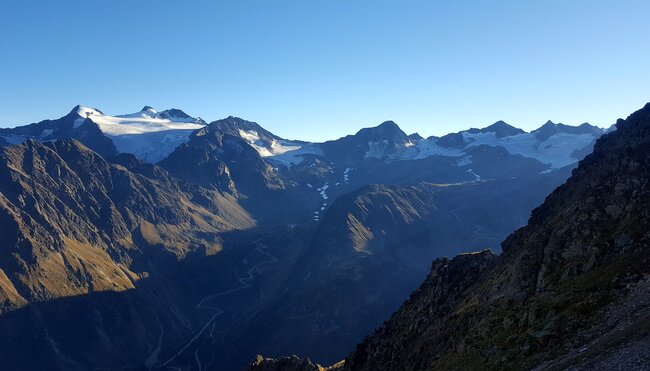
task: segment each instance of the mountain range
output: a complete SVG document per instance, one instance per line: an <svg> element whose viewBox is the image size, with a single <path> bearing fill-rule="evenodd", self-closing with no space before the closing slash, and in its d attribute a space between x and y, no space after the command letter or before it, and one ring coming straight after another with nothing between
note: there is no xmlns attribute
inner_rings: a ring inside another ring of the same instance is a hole
<svg viewBox="0 0 650 371"><path fill-rule="evenodd" d="M580 159L592 152L595 141L608 131L586 124L576 127L548 122L530 134L500 121L487 127L427 138L405 133L391 120L336 140L319 143L282 139L253 122L231 117L209 123L174 109L158 112L147 106L135 114L109 116L96 109L78 106L61 118L0 131L0 272L0 327L7 336L0 340L0 357L10 369L169 368L232 370L243 367L257 353L273 356L295 353L328 364L341 360L360 340L389 317L426 277L433 259L488 247L500 253L499 242L525 223L531 211L568 178ZM42 349L36 357L29 349Z"/></svg>
<svg viewBox="0 0 650 371"><path fill-rule="evenodd" d="M289 167L298 164L312 157L333 162L337 165L354 165L374 159L393 161L420 159L432 156L454 157L461 161L465 159L469 148L482 145L503 147L511 154L535 159L551 168L558 168L575 162L580 159L579 152L593 144L595 138L603 134L604 130L586 123L579 126L570 126L549 121L537 129L529 133L500 121L481 129L471 129L438 137L422 138L418 133L407 135L392 121L384 122L376 127L361 129L356 134L323 143L314 143L280 138L255 123L232 117L207 124L202 118L193 118L178 108L158 112L149 106L136 113L113 116L107 115L100 110L76 105L67 115L55 120L47 120L34 124L8 129L0 129L0 137L5 144L17 144L29 139L44 141L59 139L76 139L103 156L125 153L134 154L141 162L156 163L166 158L180 146L201 135L201 129L241 138L261 156L272 163Z"/></svg>
<svg viewBox="0 0 650 371"><path fill-rule="evenodd" d="M143 163L158 164L179 179L225 192L241 199L247 209L262 223L301 223L309 219L319 219L321 206L327 207L330 191L339 196L366 184L406 184L421 181L448 183L516 176L534 176L543 172L552 172L575 163L591 151L594 142L605 130L586 124L576 127L548 122L538 129L528 133L500 121L482 129L472 129L439 137L423 138L416 134L407 135L394 122L388 121L375 127L362 129L355 134L320 144L280 138L255 123L232 117L208 123L199 118L193 118L177 108L158 112L148 106L133 114L110 116L97 109L77 106L64 117L10 129L0 129L0 145L19 144L29 139L46 142L54 140L75 139L105 158L124 153L132 154ZM294 200L310 206L308 213L287 206ZM282 215L265 213L268 208L283 209Z"/></svg>
<svg viewBox="0 0 650 371"><path fill-rule="evenodd" d="M598 139L592 154L583 159L566 183L554 190L538 208L534 209L527 225L510 234L502 243L502 254L498 256L488 250L435 259L425 280L390 318L364 339L344 360L333 365L327 370L489 370L518 369L551 370L565 369L606 370L616 369L646 370L650 361L648 346L650 342L650 247L650 216L647 211L650 196L647 185L650 180L650 103L617 124L617 130ZM295 356L275 359L257 356L247 370L325 370L321 366Z"/></svg>

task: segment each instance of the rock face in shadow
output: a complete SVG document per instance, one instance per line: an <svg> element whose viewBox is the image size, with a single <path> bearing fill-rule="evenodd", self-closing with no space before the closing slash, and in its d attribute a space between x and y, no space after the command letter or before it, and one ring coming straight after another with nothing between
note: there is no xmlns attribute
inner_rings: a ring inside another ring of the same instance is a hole
<svg viewBox="0 0 650 371"><path fill-rule="evenodd" d="M248 144L238 133L239 128L247 128L251 125L256 125L257 130L263 130L256 124L234 117L224 119L213 122L207 126L192 133L188 141L177 148L172 154L159 164L177 177L200 185L237 193L238 192L250 197L273 190L278 190L284 188L282 182L274 171L272 166L266 163L255 149Z"/></svg>
<svg viewBox="0 0 650 371"><path fill-rule="evenodd" d="M650 312L646 298L650 283L650 111L650 104L618 123L617 130L598 139L592 154L583 160L566 183L552 192L541 206L534 210L528 224L510 235L502 244L503 254L497 258L487 251L434 261L431 272L424 282L388 321L364 340L338 367L347 370L514 369L558 369L609 364L627 354L626 364L640 366L645 352L639 352L650 337Z"/></svg>
<svg viewBox="0 0 650 371"><path fill-rule="evenodd" d="M14 128L0 128L0 136L4 136L16 139L21 142L28 138L40 141L65 140L75 139L81 142L87 147L103 156L111 156L117 154L115 146L111 140L103 134L98 125L92 121L80 116L78 112L80 107L76 106L66 115L58 119L50 120L44 120L40 122ZM0 146L8 145L10 142L0 137Z"/></svg>
<svg viewBox="0 0 650 371"><path fill-rule="evenodd" d="M310 235L301 237L304 246L276 298L254 318L243 323L239 328L245 331L230 337L229 345L236 348L228 354L260 352L266 356L289 354L308 355L316 362L326 364L338 361L366 335L390 316L426 276L434 258L488 247L497 248L499 243L529 215L529 210L543 201L524 190L543 185L523 181L483 182L455 185L437 185L428 183L406 186L369 185L337 199ZM549 193L554 186L547 184Z"/></svg>

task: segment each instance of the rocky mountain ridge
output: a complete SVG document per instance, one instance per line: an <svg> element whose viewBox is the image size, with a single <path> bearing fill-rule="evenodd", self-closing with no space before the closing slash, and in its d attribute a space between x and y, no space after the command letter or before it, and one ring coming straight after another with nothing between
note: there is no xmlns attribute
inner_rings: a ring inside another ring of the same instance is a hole
<svg viewBox="0 0 650 371"><path fill-rule="evenodd" d="M227 231L252 227L254 222L232 197L218 192L195 188L178 182L162 169L149 165L141 165L136 159L130 166L133 172L123 166L111 164L76 141L39 142L28 140L22 144L4 148L0 153L0 206L2 218L0 250L3 254L2 267L3 285L0 306L16 308L29 302L108 289L120 291L132 288L137 275L128 269L145 246L154 246L174 256L184 256L195 248L218 249L219 241L215 234ZM211 241L203 236L207 232L215 235Z"/></svg>

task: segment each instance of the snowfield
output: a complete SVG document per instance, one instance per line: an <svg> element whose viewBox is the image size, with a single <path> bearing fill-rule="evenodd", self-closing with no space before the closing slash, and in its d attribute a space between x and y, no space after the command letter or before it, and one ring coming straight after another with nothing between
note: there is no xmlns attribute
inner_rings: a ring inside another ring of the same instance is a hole
<svg viewBox="0 0 650 371"><path fill-rule="evenodd" d="M271 139L269 140L262 140L257 132L252 130L239 130L240 136L245 140L263 157L278 164L289 167L303 161L305 155L323 155L322 151L316 144L304 142Z"/></svg>
<svg viewBox="0 0 650 371"><path fill-rule="evenodd" d="M438 145L434 140L426 139L420 139L413 142L409 142L406 146L401 148L394 153L388 155L388 159L392 161L413 160L422 159L436 155L438 156L451 157L459 157L464 155L461 150L452 148L446 148Z"/></svg>
<svg viewBox="0 0 650 371"><path fill-rule="evenodd" d="M98 125L101 131L112 140L118 152L134 154L137 158L144 162L155 163L166 157L179 145L186 142L193 131L203 128L205 124L199 119L182 117L161 118L156 111L150 108L133 114L114 116L105 115L94 109L86 107L79 107L78 114L82 117L75 121L75 125L81 125L85 119L89 119Z"/></svg>
<svg viewBox="0 0 650 371"><path fill-rule="evenodd" d="M531 133L520 134L501 138L497 138L493 132L475 134L463 133L465 140L470 142L466 148L481 145L487 145L495 147L500 146L504 148L510 153L524 156L524 157L536 159L543 163L548 164L555 169L563 167L578 161L578 159L572 156L575 151L586 147L596 140L597 136L590 134L578 134L558 133L551 136L546 140L539 142L535 135Z"/></svg>
<svg viewBox="0 0 650 371"><path fill-rule="evenodd" d="M470 164L471 160L466 155L465 149L482 145L494 147L502 147L511 154L534 159L548 165L553 169L557 169L579 161L572 155L575 151L585 148L599 137L592 134L582 134L556 133L540 143L534 133L527 133L498 138L494 132L480 133L474 133L462 132L463 138L467 144L462 148L449 148L438 145L435 139L423 139L412 141L407 145L398 149L392 153L385 154L387 143L375 142L368 142L370 150L366 153L366 157L383 158L388 161L398 161L422 159L433 156L453 157L458 158L457 166L465 166Z"/></svg>

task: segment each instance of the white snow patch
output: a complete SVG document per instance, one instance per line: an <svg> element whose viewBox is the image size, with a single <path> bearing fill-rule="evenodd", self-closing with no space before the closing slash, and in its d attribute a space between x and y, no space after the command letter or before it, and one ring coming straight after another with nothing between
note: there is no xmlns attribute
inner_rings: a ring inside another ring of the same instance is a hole
<svg viewBox="0 0 650 371"><path fill-rule="evenodd" d="M544 142L539 142L534 134L526 133L501 138L497 138L494 132L472 134L468 133L462 133L465 140L470 142L467 147L482 145L487 145L495 147L500 146L506 149L509 153L521 155L525 157L536 159L543 163L548 164L553 168L560 168L579 161L571 155L574 151L586 147L598 137L592 134L578 134L558 133L548 138Z"/></svg>
<svg viewBox="0 0 650 371"><path fill-rule="evenodd" d="M435 155L449 157L459 157L463 155L462 151L458 149L442 147L435 143L435 141L427 139L421 139L414 141L412 146L404 147L389 155L387 159L394 161L423 159Z"/></svg>
<svg viewBox="0 0 650 371"><path fill-rule="evenodd" d="M327 196L326 190L331 187L327 184L329 183L325 183L322 187L318 188L317 189L323 199L326 200L328 199L328 194Z"/></svg>
<svg viewBox="0 0 650 371"><path fill-rule="evenodd" d="M481 180L481 179L480 175L479 175L472 170L474 169L469 169L465 172L469 173L475 177L475 181L477 181Z"/></svg>
<svg viewBox="0 0 650 371"><path fill-rule="evenodd" d="M348 167L348 168L345 169L343 173L343 183L348 184L349 182L349 173L352 169ZM338 182L337 185L339 184Z"/></svg>
<svg viewBox="0 0 650 371"><path fill-rule="evenodd" d="M456 165L460 167L465 166L466 166L472 163L470 156L466 156L468 157L464 157L457 161Z"/></svg>
<svg viewBox="0 0 650 371"><path fill-rule="evenodd" d="M388 140L383 140L381 141L369 141L368 146L369 148L365 155L366 158L383 158L388 147Z"/></svg>
<svg viewBox="0 0 650 371"><path fill-rule="evenodd" d="M250 144L262 157L275 162L281 165L290 166L301 163L305 155L322 155L321 149L312 143L307 143L272 139L270 142L262 140L257 132L252 130L240 130L239 131L240 136Z"/></svg>
<svg viewBox="0 0 650 371"><path fill-rule="evenodd" d="M251 144L263 145L262 144L262 143L257 132L255 131L250 130L250 131L240 129L239 132L240 136Z"/></svg>
<svg viewBox="0 0 650 371"><path fill-rule="evenodd" d="M39 136L40 139L43 139L48 136L52 134L55 131L52 129L46 129L42 131Z"/></svg>

